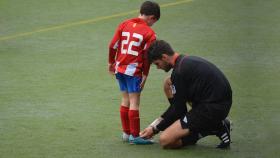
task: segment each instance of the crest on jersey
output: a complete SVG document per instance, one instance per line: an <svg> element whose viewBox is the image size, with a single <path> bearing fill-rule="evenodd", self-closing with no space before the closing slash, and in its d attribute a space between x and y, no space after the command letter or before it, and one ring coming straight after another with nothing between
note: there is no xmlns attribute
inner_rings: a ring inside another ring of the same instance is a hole
<svg viewBox="0 0 280 158"><path fill-rule="evenodd" d="M185 116L183 120L185 123L188 123L188 120L186 116Z"/></svg>

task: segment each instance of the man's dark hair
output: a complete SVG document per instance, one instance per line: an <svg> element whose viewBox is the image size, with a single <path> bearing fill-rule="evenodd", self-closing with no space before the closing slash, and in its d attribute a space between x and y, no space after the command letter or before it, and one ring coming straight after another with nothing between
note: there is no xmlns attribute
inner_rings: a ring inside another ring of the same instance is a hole
<svg viewBox="0 0 280 158"><path fill-rule="evenodd" d="M171 56L175 53L171 46L165 41L163 40L157 40L155 41L151 44L151 45L148 50L148 58L150 63L152 63L154 61L162 58L162 54L168 54L166 55Z"/></svg>
<svg viewBox="0 0 280 158"><path fill-rule="evenodd" d="M160 5L159 7L158 3L150 1L145 1L141 6L140 10L140 14L143 15L154 15L157 20L161 19L160 18Z"/></svg>

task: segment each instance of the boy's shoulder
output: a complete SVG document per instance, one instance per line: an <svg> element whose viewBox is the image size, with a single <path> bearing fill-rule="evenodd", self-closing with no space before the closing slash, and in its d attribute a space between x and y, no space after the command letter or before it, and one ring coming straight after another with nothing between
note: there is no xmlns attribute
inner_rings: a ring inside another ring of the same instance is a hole
<svg viewBox="0 0 280 158"><path fill-rule="evenodd" d="M143 23L144 21L138 18L129 18L131 19L127 19L121 22L122 26L123 24L136 23L141 23L145 24Z"/></svg>
<svg viewBox="0 0 280 158"><path fill-rule="evenodd" d="M139 31L143 33L144 34L148 34L146 35L151 36L156 33L155 32L149 25L148 27L147 23L142 19L138 18L132 18L130 19L124 20L124 21L120 23L119 28L121 30L125 29L126 30L132 30L130 29L134 30L134 28ZM136 29L135 27L136 25Z"/></svg>

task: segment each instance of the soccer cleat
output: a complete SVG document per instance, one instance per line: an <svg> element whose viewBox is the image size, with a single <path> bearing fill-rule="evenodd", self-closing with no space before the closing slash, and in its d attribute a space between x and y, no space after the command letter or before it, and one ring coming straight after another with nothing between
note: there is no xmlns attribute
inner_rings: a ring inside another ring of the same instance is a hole
<svg viewBox="0 0 280 158"><path fill-rule="evenodd" d="M153 140L148 139L144 139L144 138L137 136L139 137L133 137L131 134L129 137L129 142L130 144L143 145L153 144L154 143Z"/></svg>
<svg viewBox="0 0 280 158"><path fill-rule="evenodd" d="M231 129L230 128L230 124L231 124L229 120L227 118L223 120L222 123L222 127L220 131L219 131L217 135L221 141L221 142L218 146L217 144L217 148L224 149L230 147L231 140L230 133Z"/></svg>
<svg viewBox="0 0 280 158"><path fill-rule="evenodd" d="M122 137L123 142L129 142L129 135L123 132Z"/></svg>

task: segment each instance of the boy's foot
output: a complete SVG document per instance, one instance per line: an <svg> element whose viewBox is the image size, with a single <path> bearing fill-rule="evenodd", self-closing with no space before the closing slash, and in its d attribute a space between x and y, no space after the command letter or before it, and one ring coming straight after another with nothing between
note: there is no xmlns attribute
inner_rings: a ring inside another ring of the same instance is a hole
<svg viewBox="0 0 280 158"><path fill-rule="evenodd" d="M149 144L153 144L154 143L153 140L148 139L144 139L144 138L137 136L139 137L134 137L131 135L130 134L129 139L130 144L145 145Z"/></svg>
<svg viewBox="0 0 280 158"><path fill-rule="evenodd" d="M129 135L123 132L122 134L122 138L123 142L129 142Z"/></svg>

